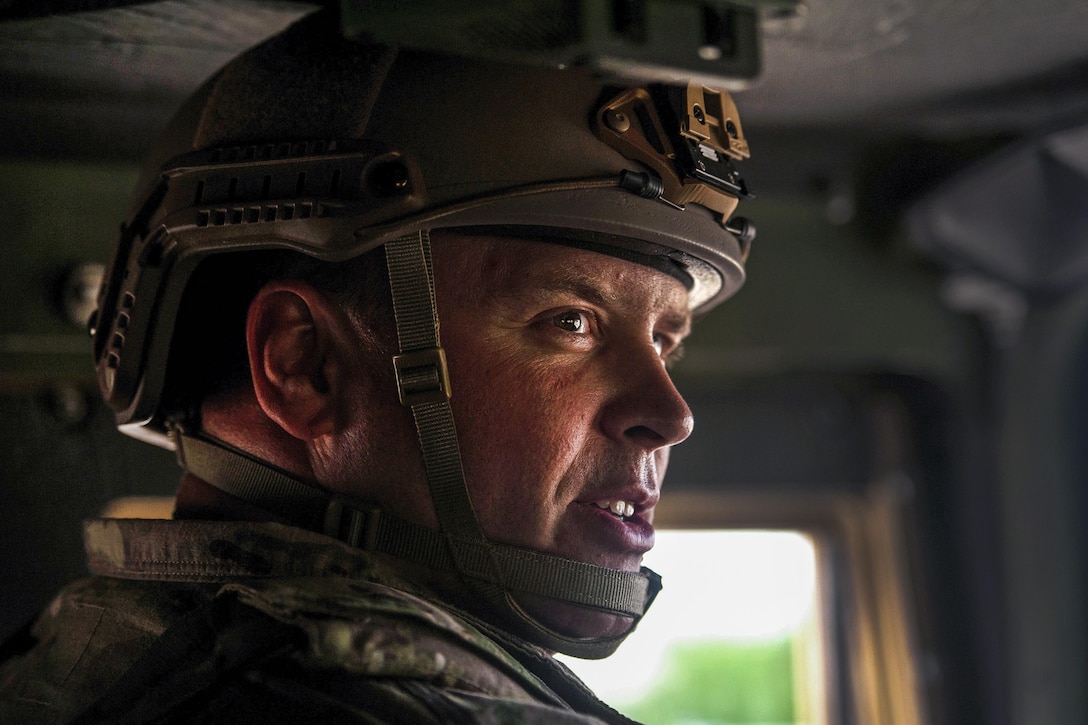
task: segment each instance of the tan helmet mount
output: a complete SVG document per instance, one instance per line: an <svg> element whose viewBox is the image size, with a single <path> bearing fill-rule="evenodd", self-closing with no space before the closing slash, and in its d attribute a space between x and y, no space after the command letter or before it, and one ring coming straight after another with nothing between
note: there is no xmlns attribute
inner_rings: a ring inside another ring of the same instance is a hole
<svg viewBox="0 0 1088 725"><path fill-rule="evenodd" d="M689 203L699 204L720 214L724 223L734 211L740 199L750 197L747 187L729 160L749 158L748 144L743 135L735 105L727 93L693 83L684 88L651 87L661 97L656 104L650 89L636 88L625 91L597 111L595 132L603 141L627 157L641 162L652 169L662 181L660 199L682 210ZM661 114L658 109L663 104L674 114ZM671 121L672 133L665 126Z"/></svg>

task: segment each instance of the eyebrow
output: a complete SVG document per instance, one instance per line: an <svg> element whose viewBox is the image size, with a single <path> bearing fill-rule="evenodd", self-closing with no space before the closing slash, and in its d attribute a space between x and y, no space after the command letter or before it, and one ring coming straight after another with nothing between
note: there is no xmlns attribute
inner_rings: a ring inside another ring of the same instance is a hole
<svg viewBox="0 0 1088 725"><path fill-rule="evenodd" d="M659 323L662 323L669 327L676 334L685 337L692 331L692 315L686 310L681 314L675 314L670 311L662 313L659 318Z"/></svg>
<svg viewBox="0 0 1088 725"><path fill-rule="evenodd" d="M526 285L508 285L507 289L496 294L496 298L504 299L538 301L543 302L552 295L566 293L583 299L592 304L603 307L623 307L624 301L620 288L611 285L606 289L599 284L596 277L573 272L564 277ZM686 336L691 331L691 316L686 307L682 312L669 309L662 310L657 321L678 336Z"/></svg>
<svg viewBox="0 0 1088 725"><path fill-rule="evenodd" d="M619 295L613 291L602 290L599 284L593 282L591 277L576 274L558 279L552 279L545 283L536 283L529 286L521 286L511 292L500 295L504 297L517 298L542 299L558 293L568 293L586 300L591 303L602 306L612 306L621 304L622 300Z"/></svg>

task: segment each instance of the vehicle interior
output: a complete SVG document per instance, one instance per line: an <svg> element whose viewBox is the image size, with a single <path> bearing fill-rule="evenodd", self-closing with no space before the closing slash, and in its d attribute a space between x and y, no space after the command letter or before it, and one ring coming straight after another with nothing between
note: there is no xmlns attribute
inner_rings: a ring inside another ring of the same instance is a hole
<svg viewBox="0 0 1088 725"><path fill-rule="evenodd" d="M341 0L343 31L409 45L531 63L585 64L618 78L651 81L686 76L733 93L753 155L740 166L754 195L738 212L757 225L744 290L698 324L673 375L696 416L695 434L674 452L657 522L659 530L791 531L811 542L815 576L807 633L791 641L790 708L780 722L870 725L1041 725L1088 722L1088 207L1088 7L1079 0L530 0L405 3ZM0 584L0 641L22 629L64 583L85 574L79 522L98 515L166 515L179 470L171 452L122 436L98 395L86 327L103 270L148 148L183 99L228 60L319 6L272 0L47 0L34 3L0 2ZM711 544L697 554L702 579L719 583L724 593L702 596L721 618L737 591ZM722 692L731 674L708 671L698 688ZM687 714L687 722L758 722L754 720Z"/></svg>

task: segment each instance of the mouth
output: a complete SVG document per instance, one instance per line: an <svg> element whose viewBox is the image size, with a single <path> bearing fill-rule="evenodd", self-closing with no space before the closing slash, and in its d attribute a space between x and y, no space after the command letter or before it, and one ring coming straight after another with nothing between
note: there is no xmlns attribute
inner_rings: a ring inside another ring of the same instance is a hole
<svg viewBox="0 0 1088 725"><path fill-rule="evenodd" d="M596 563L606 564L608 559L612 568L638 568L629 561L621 564L621 559L611 557L636 557L640 562L642 554L652 548L654 540L654 528L651 522L656 497L622 497L614 495L607 498L583 500L578 508L590 515L581 521L583 526L577 538L585 544L599 549L606 559ZM582 555L589 549L583 549Z"/></svg>
<svg viewBox="0 0 1088 725"><path fill-rule="evenodd" d="M617 500L612 501L606 500L593 502L594 505L601 509L608 511L619 520L624 521L633 516L635 512L635 506L631 501Z"/></svg>
<svg viewBox="0 0 1088 725"><path fill-rule="evenodd" d="M637 464L622 466L628 469L625 474L619 465L612 467L610 475L587 481L580 497L571 502L571 528L566 536L569 547L566 555L604 565L610 568L637 571L643 555L653 547L655 536L653 520L660 493L656 472L650 459Z"/></svg>

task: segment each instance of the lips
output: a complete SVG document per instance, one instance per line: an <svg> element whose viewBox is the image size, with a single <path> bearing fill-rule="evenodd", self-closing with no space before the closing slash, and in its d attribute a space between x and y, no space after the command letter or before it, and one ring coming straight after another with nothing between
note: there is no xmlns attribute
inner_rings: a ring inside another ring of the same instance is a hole
<svg viewBox="0 0 1088 725"><path fill-rule="evenodd" d="M633 487L627 486L621 491L615 488L609 493L601 492L587 496L578 502L574 508L582 512L572 522L577 521L578 535L573 539L580 542L580 551L567 551L568 555L585 560L590 560L614 568L636 570L643 554L652 548L654 541L654 529L652 523L652 512L658 497L655 491L639 486Z"/></svg>
<svg viewBox="0 0 1088 725"><path fill-rule="evenodd" d="M585 513L575 519L579 531L575 540L580 542L579 550L566 552L575 558L591 561L613 568L636 569L642 555L651 549L654 543L654 528L649 519L647 512L637 510L629 517L618 516L609 509L601 507L595 502L573 507Z"/></svg>
<svg viewBox="0 0 1088 725"><path fill-rule="evenodd" d="M561 552L565 556L619 570L637 571L643 555L654 546L654 510L660 496L659 478L663 468L653 456L647 455L625 460L605 460L596 467L594 472L582 478L579 495L567 506L559 539Z"/></svg>

